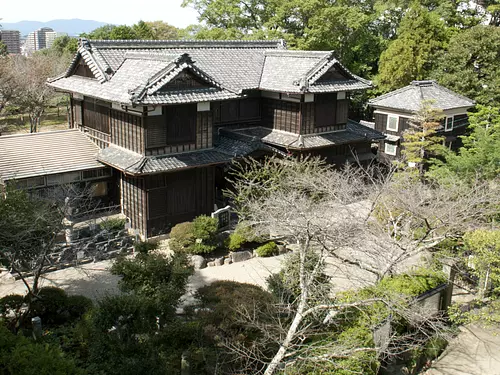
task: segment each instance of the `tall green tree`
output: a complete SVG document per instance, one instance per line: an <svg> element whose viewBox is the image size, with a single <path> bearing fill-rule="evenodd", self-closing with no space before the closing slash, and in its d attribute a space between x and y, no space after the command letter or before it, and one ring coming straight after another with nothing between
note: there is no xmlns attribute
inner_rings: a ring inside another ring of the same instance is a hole
<svg viewBox="0 0 500 375"><path fill-rule="evenodd" d="M55 39L50 49L54 51L58 56L67 55L74 55L78 48L78 43L77 39L67 36L62 36Z"/></svg>
<svg viewBox="0 0 500 375"><path fill-rule="evenodd" d="M470 127L469 125L470 134L462 137L463 145L457 153L449 151L445 155L445 163L438 161L436 165L432 167L429 175L438 179L445 179L451 176L457 176L462 180L471 182L477 179L482 180L491 180L500 175L500 108L477 105L477 112L469 114Z"/></svg>
<svg viewBox="0 0 500 375"><path fill-rule="evenodd" d="M435 67L433 74L440 84L468 97L475 100L480 104L500 107L500 63L500 27L479 25L455 35L451 38L448 49L440 54L438 63Z"/></svg>
<svg viewBox="0 0 500 375"><path fill-rule="evenodd" d="M145 23L151 31L152 35L151 39L160 40L172 40L179 39L179 29L165 22L161 21L150 21Z"/></svg>
<svg viewBox="0 0 500 375"><path fill-rule="evenodd" d="M111 39L110 35L112 30L117 26L108 24L95 29L92 31L88 33L84 33L80 34L80 37L87 38L87 39L102 40Z"/></svg>
<svg viewBox="0 0 500 375"><path fill-rule="evenodd" d="M447 44L449 35L447 31L444 23L437 14L429 11L420 5L414 3L404 17L397 31L397 39L391 42L388 47L380 56L378 82L382 91L390 91L408 85L413 80L417 80L424 79L428 77L433 67L435 58L437 53L445 48Z"/></svg>

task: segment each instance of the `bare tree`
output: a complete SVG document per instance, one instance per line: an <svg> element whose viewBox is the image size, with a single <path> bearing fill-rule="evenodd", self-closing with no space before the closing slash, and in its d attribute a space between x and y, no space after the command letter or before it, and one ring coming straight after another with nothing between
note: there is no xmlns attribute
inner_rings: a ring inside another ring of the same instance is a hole
<svg viewBox="0 0 500 375"><path fill-rule="evenodd" d="M439 320L410 308L404 296L390 295L349 301L336 297L331 285L321 288L317 280L332 258L357 269L355 277L362 277L360 271L374 275L372 283L388 275L408 268L415 263L409 260L449 238L458 236L471 226L480 225L499 203L492 185L465 186L427 186L410 174L396 177L350 167L339 170L331 169L316 159L294 160L269 159L263 164L249 159L235 169L232 180L235 189L230 194L236 204L240 219L253 223L255 230L288 240L295 244L298 261L298 279L297 294L292 303L281 304L278 311L289 311L288 319L277 319L278 323L264 326L255 319L256 314L248 311L242 314L263 331L267 341L274 341L277 349L265 364L264 375L272 375L285 366L302 364L315 365L347 358L358 353L390 350L392 354L405 350L401 340L408 346L412 342L409 337L399 338L400 342L393 340L393 345L384 348L371 345L348 345L330 340L310 340L320 336L336 322L335 318L355 309L382 303L393 313L414 322L418 332L412 336L427 335L427 331L437 331L441 326ZM260 358L256 348L249 357ZM245 349L229 346L242 353Z"/></svg>
<svg viewBox="0 0 500 375"><path fill-rule="evenodd" d="M20 56L15 58L13 67L16 86L16 94L13 98L13 103L19 106L22 111L28 114L30 122L30 133L39 131L41 118L49 104L55 93L53 89L46 85L47 79L60 73L63 69L63 64L67 61L50 54L42 54L38 53L28 58Z"/></svg>
<svg viewBox="0 0 500 375"><path fill-rule="evenodd" d="M0 115L1 115L8 103L15 97L16 91L16 82L13 68L14 64L11 58L7 56L0 56ZM0 136L3 130L0 126Z"/></svg>
<svg viewBox="0 0 500 375"><path fill-rule="evenodd" d="M58 238L68 226L68 221L76 209L87 211L96 210L98 203L91 198L92 186L82 188L75 185L67 184L43 191L42 195L32 192L15 189L11 186L7 186L0 197L0 262L23 281L27 291L26 299L28 306L25 316L29 313L32 301L36 298L40 290L39 282L42 275L46 271L49 264L48 258L50 253L54 251Z"/></svg>

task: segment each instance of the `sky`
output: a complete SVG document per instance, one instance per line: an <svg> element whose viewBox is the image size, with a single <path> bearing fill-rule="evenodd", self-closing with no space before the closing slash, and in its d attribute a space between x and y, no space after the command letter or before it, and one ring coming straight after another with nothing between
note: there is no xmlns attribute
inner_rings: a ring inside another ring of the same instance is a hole
<svg viewBox="0 0 500 375"><path fill-rule="evenodd" d="M11 0L0 0L0 16L2 22L11 23L25 20L30 21L40 21L44 22L56 19L70 19L75 18L99 21L114 24L133 24L140 20L147 21L161 20L179 28L185 27L191 24L197 23L197 13L193 8L181 8L182 0L87 0L72 2L65 0L25 0L21 1Z"/></svg>

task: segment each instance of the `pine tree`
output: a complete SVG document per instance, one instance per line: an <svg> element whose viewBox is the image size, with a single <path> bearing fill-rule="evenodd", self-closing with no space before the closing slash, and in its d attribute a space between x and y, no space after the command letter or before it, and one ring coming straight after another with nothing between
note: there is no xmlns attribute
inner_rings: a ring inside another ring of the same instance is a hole
<svg viewBox="0 0 500 375"><path fill-rule="evenodd" d="M424 100L421 104L421 108L409 121L410 128L403 134L402 153L406 162L415 164L418 168L420 178L423 179L424 174L430 162L429 158L438 156L444 152L444 137L437 134L438 129L442 126L440 120L444 118L444 114L442 110L432 106L433 100Z"/></svg>

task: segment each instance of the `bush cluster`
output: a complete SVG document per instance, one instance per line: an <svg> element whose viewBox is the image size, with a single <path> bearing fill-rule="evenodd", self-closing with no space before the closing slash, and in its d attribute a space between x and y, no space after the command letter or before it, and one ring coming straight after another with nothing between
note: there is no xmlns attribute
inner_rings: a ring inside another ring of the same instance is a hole
<svg viewBox="0 0 500 375"><path fill-rule="evenodd" d="M89 298L79 295L68 296L64 290L54 287L42 287L32 302L31 317L37 316L41 318L43 325L57 325L75 321L85 314L94 305ZM20 295L10 295L0 299L0 314L5 320L16 319L26 301L25 297Z"/></svg>
<svg viewBox="0 0 500 375"><path fill-rule="evenodd" d="M104 230L106 230L110 232L119 231L124 229L126 223L126 219L120 218L110 218L99 223L100 228Z"/></svg>
<svg viewBox="0 0 500 375"><path fill-rule="evenodd" d="M229 240L228 245L229 250L234 251L242 248L244 244L255 243L261 243L265 241L265 239L257 235L251 225L245 222L240 222L236 227L234 232L229 236Z"/></svg>
<svg viewBox="0 0 500 375"><path fill-rule="evenodd" d="M173 227L170 234L170 248L177 252L182 251L193 254L201 254L213 252L217 247L217 242L218 220L204 215L197 217L191 222L180 223Z"/></svg>
<svg viewBox="0 0 500 375"><path fill-rule="evenodd" d="M278 253L278 247L275 242L271 241L261 246L256 249L256 252L259 257L268 257L279 254Z"/></svg>

